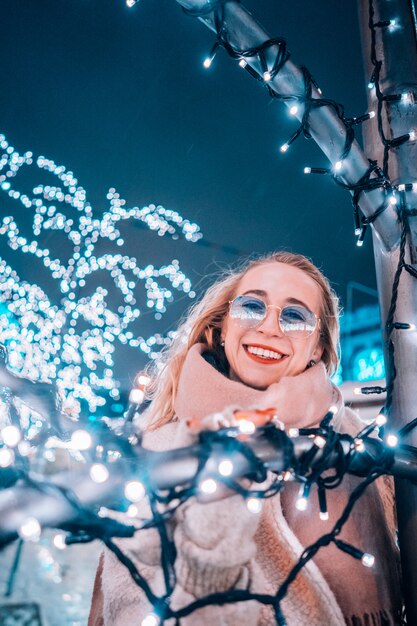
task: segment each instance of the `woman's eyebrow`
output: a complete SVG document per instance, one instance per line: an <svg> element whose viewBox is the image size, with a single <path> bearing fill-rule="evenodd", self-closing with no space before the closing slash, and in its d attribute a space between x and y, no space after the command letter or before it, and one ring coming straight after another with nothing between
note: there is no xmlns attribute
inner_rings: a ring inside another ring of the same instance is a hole
<svg viewBox="0 0 417 626"><path fill-rule="evenodd" d="M246 291L241 295L246 295L251 293L265 297L267 297L267 293L265 291L257 289L251 289Z"/></svg>

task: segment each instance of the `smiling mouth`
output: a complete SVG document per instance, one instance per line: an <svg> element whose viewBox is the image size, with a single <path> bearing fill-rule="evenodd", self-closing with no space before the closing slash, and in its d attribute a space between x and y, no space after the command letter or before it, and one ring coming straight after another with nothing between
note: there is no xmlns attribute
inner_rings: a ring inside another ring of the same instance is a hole
<svg viewBox="0 0 417 626"><path fill-rule="evenodd" d="M288 355L278 352L269 348L259 346L255 345L242 345L247 355L255 361L267 364L272 364L277 362L287 357Z"/></svg>

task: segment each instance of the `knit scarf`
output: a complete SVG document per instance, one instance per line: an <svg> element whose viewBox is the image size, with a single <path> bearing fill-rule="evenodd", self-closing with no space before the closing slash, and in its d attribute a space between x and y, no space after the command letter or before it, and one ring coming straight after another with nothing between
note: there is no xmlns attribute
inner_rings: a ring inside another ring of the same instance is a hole
<svg viewBox="0 0 417 626"><path fill-rule="evenodd" d="M373 568L364 567L360 561L341 551L333 544L319 550L311 567L318 566L317 576L323 576L335 597L347 624L354 626L395 626L401 623L398 616L401 606L398 569L398 554L384 505L392 505L385 482L379 478L379 486L371 485L357 503L338 538L374 555L376 560ZM317 426L332 404L336 411L333 421L334 430L354 435L364 426L357 415L344 407L340 392L331 382L326 372L324 364L320 362L296 376L285 377L265 390L258 390L229 379L214 368L202 355L205 346L198 344L190 348L181 373L175 404L175 412L178 420L199 419L232 405L243 409L252 408L263 409L275 407L278 416L285 426L298 428ZM269 538L279 552L281 542L282 552L288 551L285 541L299 547L298 551L331 530L343 511L349 495L361 479L347 475L338 488L327 492L329 521L320 521L317 494L313 487L307 512L300 512L294 506L298 485L290 482L280 497L274 497L271 505L275 525L274 536ZM262 520L258 540L262 542ZM277 563L282 569L282 564L277 551ZM287 570L294 564L288 563Z"/></svg>

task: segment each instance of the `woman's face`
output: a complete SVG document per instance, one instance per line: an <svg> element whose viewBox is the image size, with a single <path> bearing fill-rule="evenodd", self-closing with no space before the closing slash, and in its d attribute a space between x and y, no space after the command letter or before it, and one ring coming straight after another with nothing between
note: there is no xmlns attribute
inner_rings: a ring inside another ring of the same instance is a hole
<svg viewBox="0 0 417 626"><path fill-rule="evenodd" d="M263 389L287 376L294 376L304 371L311 360L318 361L321 357L323 350L319 342L319 324L309 337L291 337L282 332L279 325L279 309L270 307L264 320L255 328L245 328L229 315L225 319L222 328L222 338L226 355L230 368L230 378L254 388ZM301 304L314 313L319 319L322 299L320 287L308 274L296 267L282 263L276 262L253 267L243 276L234 295L253 295L263 300L266 304L281 307L290 304ZM259 348L274 353L264 358ZM254 348L259 354L253 354Z"/></svg>

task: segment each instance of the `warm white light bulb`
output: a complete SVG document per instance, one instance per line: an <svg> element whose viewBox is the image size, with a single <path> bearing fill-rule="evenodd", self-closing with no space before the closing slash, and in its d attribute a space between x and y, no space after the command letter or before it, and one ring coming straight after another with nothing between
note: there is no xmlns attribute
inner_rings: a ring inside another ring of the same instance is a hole
<svg viewBox="0 0 417 626"><path fill-rule="evenodd" d="M142 374L137 377L137 384L143 387L145 387L150 383L151 379L150 377L144 374Z"/></svg>
<svg viewBox="0 0 417 626"><path fill-rule="evenodd" d="M133 7L135 5L138 0L126 0L126 3L128 7Z"/></svg>
<svg viewBox="0 0 417 626"><path fill-rule="evenodd" d="M397 25L397 20L395 19L390 19L390 26L392 26L392 27Z"/></svg>
<svg viewBox="0 0 417 626"><path fill-rule="evenodd" d="M269 82L271 79L271 73L269 71L265 71L263 74L263 79L265 82Z"/></svg>
<svg viewBox="0 0 417 626"><path fill-rule="evenodd" d="M375 419L375 421L376 425L380 427L385 425L387 422L387 418L384 414L380 413L380 415L379 413Z"/></svg>
<svg viewBox="0 0 417 626"><path fill-rule="evenodd" d="M102 464L93 464L90 469L90 476L93 481L97 483L101 483L105 482L108 478L109 476L109 472L107 468Z"/></svg>
<svg viewBox="0 0 417 626"><path fill-rule="evenodd" d="M1 431L1 436L4 442L7 446L14 447L20 442L21 438L21 434L19 428L13 425L9 425L4 427Z"/></svg>
<svg viewBox="0 0 417 626"><path fill-rule="evenodd" d="M357 246L358 247L362 247L363 245L363 240L357 240L356 244ZM361 393L360 391L357 393Z"/></svg>
<svg viewBox="0 0 417 626"><path fill-rule="evenodd" d="M374 555L368 553L364 553L361 559L362 564L366 567L373 567L374 563L375 563L375 559Z"/></svg>
<svg viewBox="0 0 417 626"><path fill-rule="evenodd" d="M412 93L408 92L404 92L401 96L401 102L404 104L411 104L413 99L413 97Z"/></svg>
<svg viewBox="0 0 417 626"><path fill-rule="evenodd" d="M338 411L338 406L336 405L331 405L328 410L328 412L334 413L332 414L335 415Z"/></svg>
<svg viewBox="0 0 417 626"><path fill-rule="evenodd" d="M297 428L292 428L294 427L290 428L289 428L288 432L288 436L291 438L298 437L299 435L299 429Z"/></svg>
<svg viewBox="0 0 417 626"><path fill-rule="evenodd" d="M2 447L4 448L0 448L0 467L4 468L10 466L14 461L15 456L13 451L7 448Z"/></svg>
<svg viewBox="0 0 417 626"><path fill-rule="evenodd" d="M238 425L239 431L243 434L250 435L254 433L256 429L255 425L252 421L244 419L242 419L238 421Z"/></svg>
<svg viewBox="0 0 417 626"><path fill-rule="evenodd" d="M38 541L41 535L41 527L38 520L34 517L27 517L24 521L20 526L18 530L18 533L21 538L28 541Z"/></svg>
<svg viewBox="0 0 417 626"><path fill-rule="evenodd" d="M233 472L234 467L232 461L228 459L225 459L220 462L218 466L218 470L219 474L225 477L231 476Z"/></svg>
<svg viewBox="0 0 417 626"><path fill-rule="evenodd" d="M354 394L357 395L362 395L362 391L360 387L355 387L354 390Z"/></svg>
<svg viewBox="0 0 417 626"><path fill-rule="evenodd" d="M405 191L405 184L399 184L398 187L398 191Z"/></svg>
<svg viewBox="0 0 417 626"><path fill-rule="evenodd" d="M217 490L217 483L214 479L210 478L204 480L200 483L199 487L202 493L209 495L214 494Z"/></svg>
<svg viewBox="0 0 417 626"><path fill-rule="evenodd" d="M334 170L337 172L341 170L343 166L343 161L339 160L334 165Z"/></svg>
<svg viewBox="0 0 417 626"><path fill-rule="evenodd" d="M414 129L412 129L409 133L409 137L411 141L415 141L417 138L417 131Z"/></svg>
<svg viewBox="0 0 417 626"><path fill-rule="evenodd" d="M283 144L280 148L280 151L284 153L288 150L289 146L288 143Z"/></svg>
<svg viewBox="0 0 417 626"><path fill-rule="evenodd" d="M212 59L210 57L206 57L203 63L204 68L209 69L212 63Z"/></svg>
<svg viewBox="0 0 417 626"><path fill-rule="evenodd" d="M124 490L125 497L132 502L139 502L145 495L146 491L144 486L141 482L136 480L133 480L126 483Z"/></svg>
<svg viewBox="0 0 417 626"><path fill-rule="evenodd" d="M398 443L398 437L394 434L389 434L386 438L386 442L389 447L396 447Z"/></svg>
<svg viewBox="0 0 417 626"><path fill-rule="evenodd" d="M305 167L304 169L304 173L306 174L310 174L311 172L311 167Z"/></svg>
<svg viewBox="0 0 417 626"><path fill-rule="evenodd" d="M300 511L304 511L306 510L308 505L308 499L302 496L300 497L298 497L295 504L296 508Z"/></svg>
<svg viewBox="0 0 417 626"><path fill-rule="evenodd" d="M374 118L376 114L375 111L371 110L370 112L369 110L369 117L370 119Z"/></svg>
<svg viewBox="0 0 417 626"><path fill-rule="evenodd" d="M241 60L240 58L239 65L241 68L245 68L247 66L247 62L243 57Z"/></svg>
<svg viewBox="0 0 417 626"><path fill-rule="evenodd" d="M135 388L130 391L129 396L129 402L133 404L142 404L145 395L143 390L138 388Z"/></svg>
<svg viewBox="0 0 417 626"><path fill-rule="evenodd" d="M375 87L375 83L371 81L369 81L368 84L368 89L371 90Z"/></svg>
<svg viewBox="0 0 417 626"><path fill-rule="evenodd" d="M127 516L132 518L138 516L139 512L139 511L138 507L134 504L130 504L126 512Z"/></svg>
<svg viewBox="0 0 417 626"><path fill-rule="evenodd" d="M329 518L329 513L326 511L321 511L319 514L320 520L325 521L327 521Z"/></svg>
<svg viewBox="0 0 417 626"><path fill-rule="evenodd" d="M82 429L78 429L73 432L71 436L71 448L78 450L86 450L90 448L92 444L92 437L87 431Z"/></svg>
<svg viewBox="0 0 417 626"><path fill-rule="evenodd" d="M246 502L247 507L250 512L256 514L260 513L262 509L262 501L258 498L249 498Z"/></svg>
<svg viewBox="0 0 417 626"><path fill-rule="evenodd" d="M395 195L391 195L389 198L389 203L392 205L396 205L398 201Z"/></svg>
<svg viewBox="0 0 417 626"><path fill-rule="evenodd" d="M142 620L141 625L142 626L158 626L160 622L160 621L157 616L153 613L149 614Z"/></svg>
<svg viewBox="0 0 417 626"><path fill-rule="evenodd" d="M296 105L294 105L290 107L289 111L290 115L295 116L298 112L298 106Z"/></svg>
<svg viewBox="0 0 417 626"><path fill-rule="evenodd" d="M53 543L56 548L60 550L64 550L67 547L65 541L65 535L61 533L59 533L55 535L53 539Z"/></svg>

